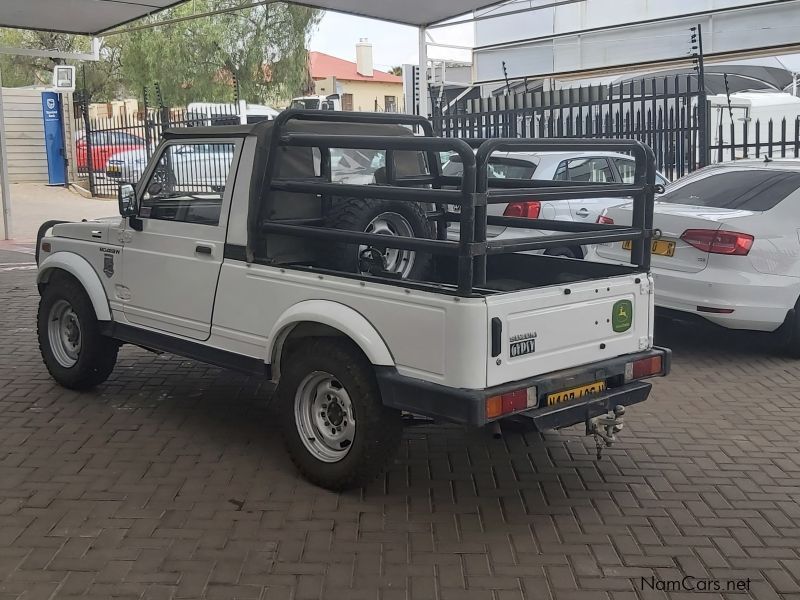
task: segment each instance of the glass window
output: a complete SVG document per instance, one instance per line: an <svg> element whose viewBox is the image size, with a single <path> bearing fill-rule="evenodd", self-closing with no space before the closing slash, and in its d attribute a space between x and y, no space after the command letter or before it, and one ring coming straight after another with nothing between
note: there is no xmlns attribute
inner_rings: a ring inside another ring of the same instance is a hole
<svg viewBox="0 0 800 600"><path fill-rule="evenodd" d="M613 158L619 172L622 182L626 184L630 184L634 183L635 177L635 162L634 160L619 158Z"/></svg>
<svg viewBox="0 0 800 600"><path fill-rule="evenodd" d="M140 217L145 218L211 225L219 225L223 195L229 179L235 147L232 143L215 144L192 144L170 145L165 148L145 188L140 210Z"/></svg>
<svg viewBox="0 0 800 600"><path fill-rule="evenodd" d="M606 158L602 157L594 158L579 158L563 161L559 166L555 173L554 180L591 183L608 183L614 181L613 174Z"/></svg>
<svg viewBox="0 0 800 600"><path fill-rule="evenodd" d="M675 184L663 195L658 198L660 202L720 208L741 209L755 211L768 211L800 188L800 173L770 169L712 169L698 172L679 183Z"/></svg>
<svg viewBox="0 0 800 600"><path fill-rule="evenodd" d="M537 164L531 161L498 157L499 158L490 158L488 167L489 169L489 177L493 178L510 179L532 179L537 166ZM461 176L463 172L463 167L460 156L453 154L446 157L442 169L442 174L448 176Z"/></svg>

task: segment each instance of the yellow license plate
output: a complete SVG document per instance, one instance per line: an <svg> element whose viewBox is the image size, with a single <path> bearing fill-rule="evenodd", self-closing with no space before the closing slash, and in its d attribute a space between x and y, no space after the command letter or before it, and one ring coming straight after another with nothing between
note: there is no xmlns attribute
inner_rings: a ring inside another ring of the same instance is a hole
<svg viewBox="0 0 800 600"><path fill-rule="evenodd" d="M660 240L656 240L652 242L651 249L651 253L655 255L670 257L674 256L675 246L675 242ZM632 250L632 240L627 240L622 243L623 250Z"/></svg>
<svg viewBox="0 0 800 600"><path fill-rule="evenodd" d="M606 389L606 383L603 381L596 381L594 383L549 394L546 399L549 406L564 402L589 395L598 394Z"/></svg>

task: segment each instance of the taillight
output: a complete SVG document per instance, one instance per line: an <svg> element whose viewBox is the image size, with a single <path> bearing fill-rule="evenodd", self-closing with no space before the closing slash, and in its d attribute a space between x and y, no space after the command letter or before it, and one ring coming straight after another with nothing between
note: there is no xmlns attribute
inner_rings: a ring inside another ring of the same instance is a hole
<svg viewBox="0 0 800 600"><path fill-rule="evenodd" d="M627 363L625 367L625 380L629 381L661 374L663 370L663 363L661 354L654 356Z"/></svg>
<svg viewBox="0 0 800 600"><path fill-rule="evenodd" d="M598 216L596 223L600 224L614 225L614 221L613 218L603 215Z"/></svg>
<svg viewBox="0 0 800 600"><path fill-rule="evenodd" d="M722 230L689 229L682 234L680 239L692 246L702 251L712 253L730 255L747 255L752 247L754 240L754 236L747 234Z"/></svg>
<svg viewBox="0 0 800 600"><path fill-rule="evenodd" d="M503 215L509 217L515 217L531 219L536 219L539 217L541 209L541 203L538 201L526 201L522 202L512 202L507 205Z"/></svg>
<svg viewBox="0 0 800 600"><path fill-rule="evenodd" d="M487 398L485 402L487 419L493 419L505 415L535 407L537 403L537 387L530 387Z"/></svg>

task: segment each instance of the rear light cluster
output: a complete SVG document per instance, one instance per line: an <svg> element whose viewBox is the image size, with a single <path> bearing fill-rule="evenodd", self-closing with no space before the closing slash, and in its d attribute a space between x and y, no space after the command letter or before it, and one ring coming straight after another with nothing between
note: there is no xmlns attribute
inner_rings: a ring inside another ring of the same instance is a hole
<svg viewBox="0 0 800 600"><path fill-rule="evenodd" d="M492 419L516 412L537 407L537 389L536 386L510 392L500 395L490 397L486 399L486 415L487 419Z"/></svg>
<svg viewBox="0 0 800 600"><path fill-rule="evenodd" d="M541 204L539 201L533 200L532 201L510 202L505 209L503 215L509 217L514 217L532 219L538 219L541 211Z"/></svg>
<svg viewBox="0 0 800 600"><path fill-rule="evenodd" d="M754 236L747 234L722 230L689 229L682 234L680 239L690 245L702 251L711 253L729 255L747 255L752 247L754 240Z"/></svg>
<svg viewBox="0 0 800 600"><path fill-rule="evenodd" d="M614 223L614 219L605 215L601 215L597 217L597 223L600 224L613 225Z"/></svg>
<svg viewBox="0 0 800 600"><path fill-rule="evenodd" d="M654 356L627 363L625 366L625 382L661 374L663 371L663 360L661 355Z"/></svg>

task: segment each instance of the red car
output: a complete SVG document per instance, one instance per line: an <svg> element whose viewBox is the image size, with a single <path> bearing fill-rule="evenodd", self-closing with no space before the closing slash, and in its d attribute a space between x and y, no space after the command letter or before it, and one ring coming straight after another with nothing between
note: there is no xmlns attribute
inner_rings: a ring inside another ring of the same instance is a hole
<svg viewBox="0 0 800 600"><path fill-rule="evenodd" d="M126 132L114 131L99 131L91 133L92 159L92 171L104 173L106 169L106 165L110 157L119 152L134 150L146 147L146 142L144 138ZM86 136L84 134L76 143L76 153L77 167L80 172L88 172L89 168Z"/></svg>

